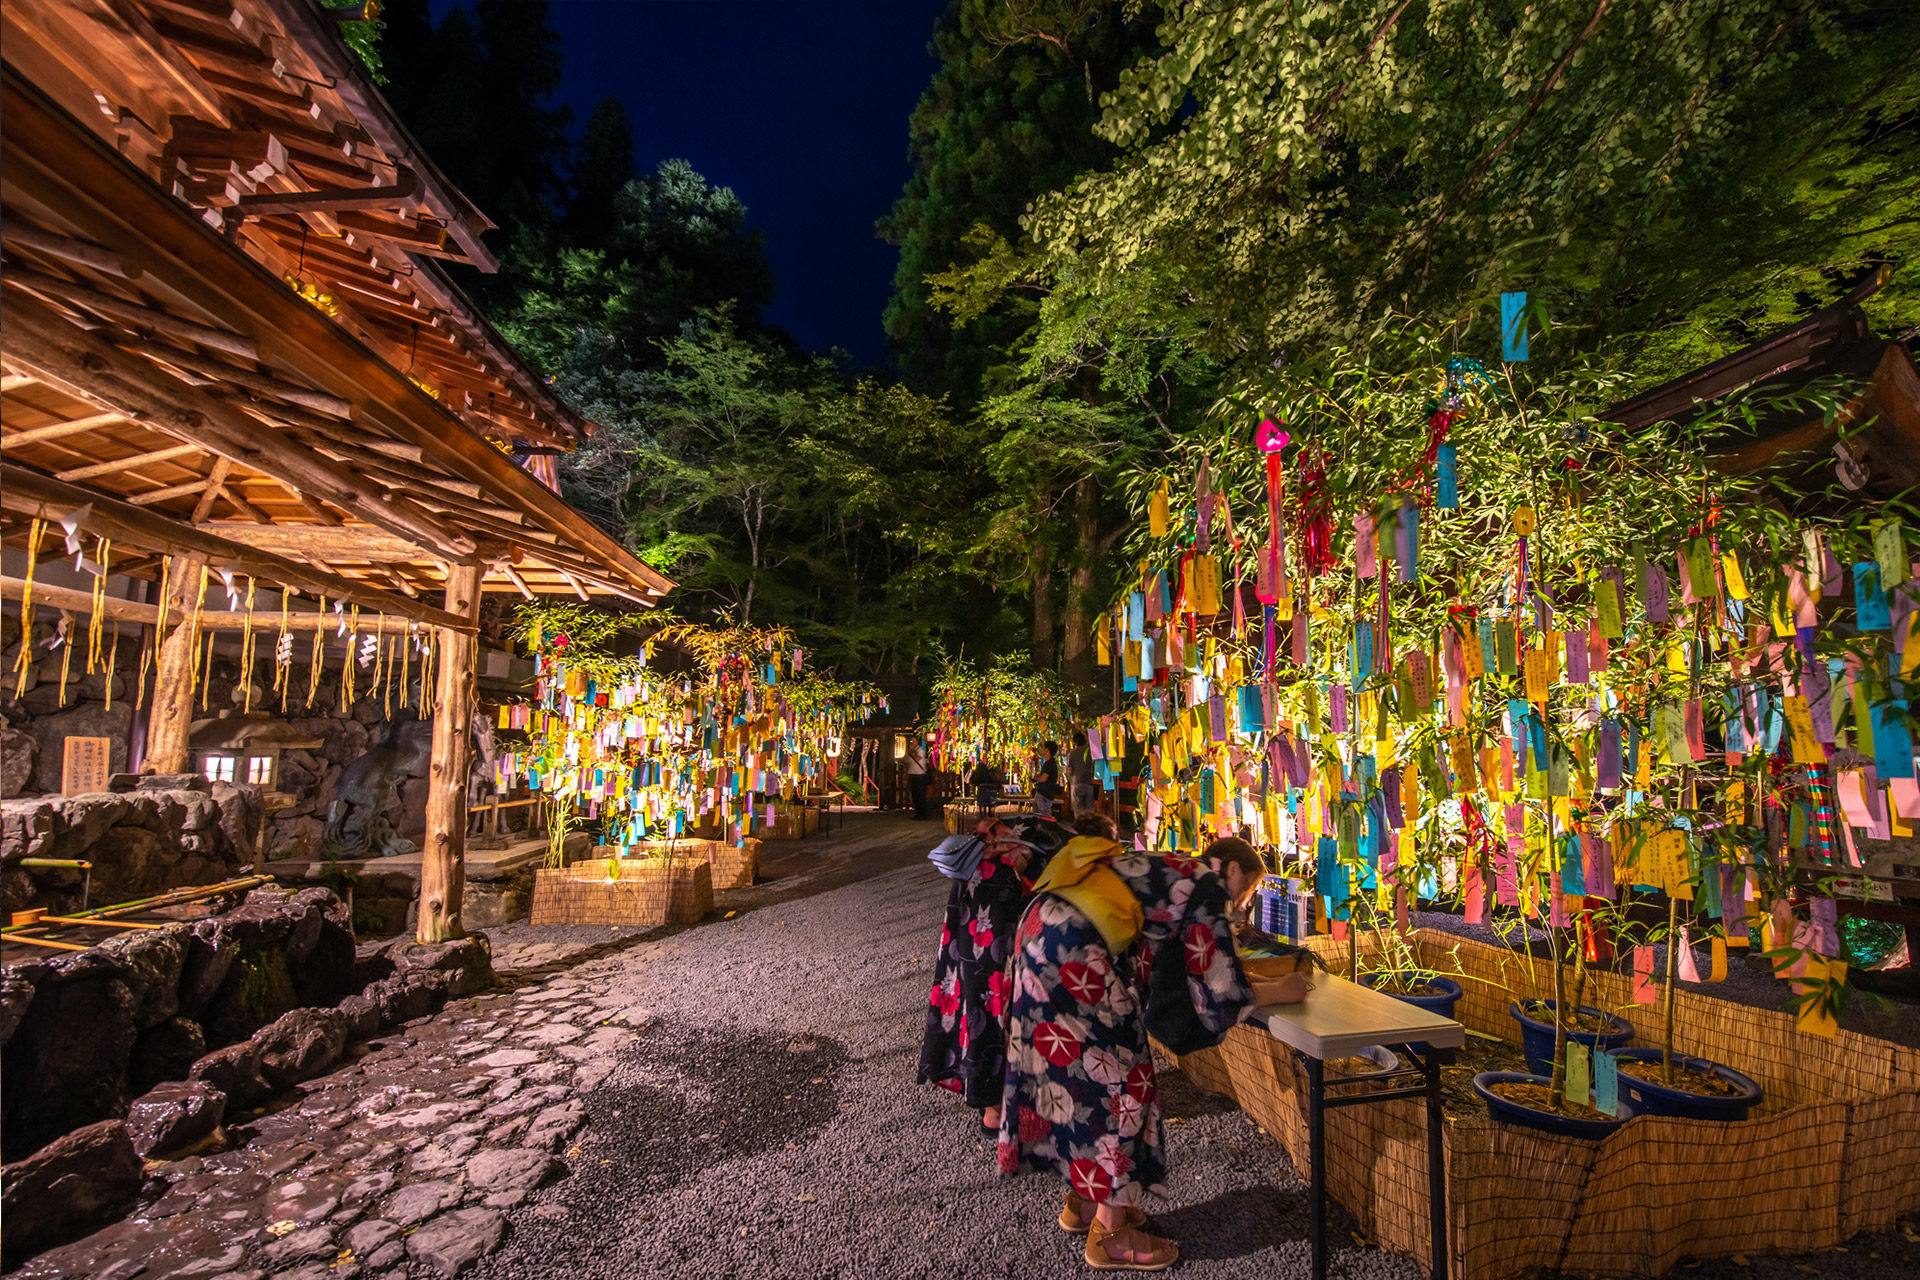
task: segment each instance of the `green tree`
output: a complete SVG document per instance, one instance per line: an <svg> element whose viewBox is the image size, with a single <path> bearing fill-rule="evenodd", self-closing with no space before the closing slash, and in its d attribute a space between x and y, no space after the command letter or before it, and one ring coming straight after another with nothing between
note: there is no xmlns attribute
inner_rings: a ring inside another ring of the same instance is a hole
<svg viewBox="0 0 1920 1280"><path fill-rule="evenodd" d="M1117 163L1039 201L1024 227L1045 252L1051 282L1094 295L1128 291L1131 272L1178 280L1203 341L1222 359L1258 363L1361 332L1388 308L1451 319L1505 289L1530 287L1587 348L1608 337L1636 334L1625 355L1673 347L1671 358L1647 361L1648 376L1750 340L1753 330L1825 300L1873 258L1912 256L1920 9L1774 0L1565 0L1491 6L1348 0L1306 8L1287 0L1180 6L1159 29L1166 51L1128 71L1105 101L1098 132L1125 152ZM1914 324L1915 285L1882 299L1902 327Z"/></svg>
<svg viewBox="0 0 1920 1280"><path fill-rule="evenodd" d="M503 322L503 331L540 366L559 374L563 357L589 332L604 335L614 346L594 349L594 360L614 356L637 368L660 366L659 342L674 335L701 310L732 303L736 323L757 329L760 308L773 296L773 279L761 235L746 228L747 208L729 188L712 186L684 160L666 160L651 175L627 183L613 199L614 227L594 241L552 249L540 243L521 256L518 268L525 281L518 305Z"/></svg>
<svg viewBox="0 0 1920 1280"><path fill-rule="evenodd" d="M589 118L580 141L574 152L570 173L572 192L567 207L564 228L567 239L575 245L595 245L611 238L619 228L618 199L628 184L640 178L635 157L635 142L630 119L618 99L602 99Z"/></svg>
<svg viewBox="0 0 1920 1280"><path fill-rule="evenodd" d="M1091 620L1097 609L1099 567L1119 530L1119 512L1105 497L1115 477L1139 463L1145 436L1154 429L1149 392L1130 396L1081 351L1068 358L1035 348L1044 282L1022 274L1019 221L1036 197L1114 159L1117 151L1093 132L1100 92L1113 86L1121 70L1153 47L1152 9L1140 14L1113 0L955 0L937 27L933 45L943 64L910 120L915 172L880 232L902 250L886 324L902 369L913 386L946 394L960 413L976 415L982 429L982 463L991 482L972 555L981 570L1029 593L1034 659L1083 683L1092 678ZM957 281L978 276L996 281L973 305L952 305ZM1152 386L1165 403L1171 384ZM1153 384L1158 367L1136 381Z"/></svg>
<svg viewBox="0 0 1920 1280"><path fill-rule="evenodd" d="M901 250L894 291L883 319L897 360L910 385L924 392L949 394L964 411L1006 374L1007 349L1032 322L1031 309L1011 299L959 322L932 305L928 277L978 260L983 242L969 234L981 227L1006 239L1018 237L1020 219L1035 198L1114 158L1116 148L1095 135L1098 94L1149 47L1151 22L1125 18L1118 0L954 0L933 32L932 48L942 64L908 122L914 173L878 232Z"/></svg>

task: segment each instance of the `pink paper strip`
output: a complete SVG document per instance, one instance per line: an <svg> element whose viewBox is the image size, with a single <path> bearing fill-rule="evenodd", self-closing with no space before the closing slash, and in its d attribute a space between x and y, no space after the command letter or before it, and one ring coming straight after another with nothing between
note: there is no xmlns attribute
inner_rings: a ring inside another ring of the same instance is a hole
<svg viewBox="0 0 1920 1280"><path fill-rule="evenodd" d="M1655 1000L1655 992L1652 977L1654 966L1654 949L1648 945L1640 945L1633 948L1632 1001L1638 1004L1652 1004Z"/></svg>

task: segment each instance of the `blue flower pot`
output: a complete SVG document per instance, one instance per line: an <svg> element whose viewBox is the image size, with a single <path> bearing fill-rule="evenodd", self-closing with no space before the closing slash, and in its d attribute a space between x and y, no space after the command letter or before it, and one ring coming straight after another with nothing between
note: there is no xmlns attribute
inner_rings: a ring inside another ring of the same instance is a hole
<svg viewBox="0 0 1920 1280"><path fill-rule="evenodd" d="M1535 1018L1524 1012L1521 1003L1515 1002L1510 1005L1510 1015L1521 1025L1523 1054L1530 1070L1539 1074L1550 1074L1553 1065L1556 1032L1553 1023ZM1567 1031L1568 1040L1586 1045L1589 1050L1600 1049L1611 1051L1633 1040L1635 1031L1631 1023L1620 1017L1589 1006L1579 1006L1578 1013L1608 1020L1612 1030L1600 1033L1575 1030ZM1549 1010L1556 1008L1556 1002L1543 1000L1540 1005Z"/></svg>
<svg viewBox="0 0 1920 1280"><path fill-rule="evenodd" d="M1486 1104L1490 1117L1506 1124L1574 1137L1593 1139L1605 1138L1638 1113L1633 1103L1623 1095L1619 1100L1619 1115L1613 1119L1578 1119L1535 1109L1492 1093L1491 1085L1513 1082L1549 1085L1551 1077L1517 1072L1480 1072L1472 1081L1473 1088Z"/></svg>
<svg viewBox="0 0 1920 1280"><path fill-rule="evenodd" d="M1620 1089L1641 1114L1706 1120L1727 1121L1746 1119L1750 1109L1762 1099L1763 1087L1751 1078L1728 1067L1700 1058L1675 1054L1675 1062L1699 1070L1708 1071L1742 1090L1739 1096L1722 1097L1693 1094L1621 1072ZM1657 1047L1635 1047L1619 1051L1615 1057L1623 1062L1632 1061L1648 1064L1654 1075L1658 1073L1663 1051Z"/></svg>
<svg viewBox="0 0 1920 1280"><path fill-rule="evenodd" d="M1433 989L1430 994L1404 995L1391 991L1383 993L1410 1004L1450 1019L1454 1017L1454 1009L1464 992L1456 981L1436 974L1420 972L1415 975L1421 978ZM1397 975L1382 972L1362 973L1359 977L1360 985L1372 989L1380 978ZM1417 1042L1406 1045L1392 1047L1407 1049L1417 1054L1425 1054L1429 1048L1427 1042Z"/></svg>

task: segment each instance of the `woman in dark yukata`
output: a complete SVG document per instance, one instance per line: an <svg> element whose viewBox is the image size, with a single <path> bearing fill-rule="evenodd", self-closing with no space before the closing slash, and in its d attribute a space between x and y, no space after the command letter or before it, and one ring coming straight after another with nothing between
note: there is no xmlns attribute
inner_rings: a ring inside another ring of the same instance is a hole
<svg viewBox="0 0 1920 1280"><path fill-rule="evenodd" d="M998 1134L1006 1067L1003 1021L1009 985L1006 971L1016 925L1029 900L1033 881L1073 832L1055 822L1030 817L980 821L977 833L988 845L972 878L952 884L931 991L917 1079L959 1093L969 1106L982 1113L983 1134Z"/></svg>

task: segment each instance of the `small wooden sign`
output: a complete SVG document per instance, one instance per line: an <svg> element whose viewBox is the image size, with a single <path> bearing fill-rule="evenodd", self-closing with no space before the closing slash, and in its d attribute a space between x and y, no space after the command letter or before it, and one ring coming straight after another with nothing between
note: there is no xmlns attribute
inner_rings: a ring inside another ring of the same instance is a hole
<svg viewBox="0 0 1920 1280"><path fill-rule="evenodd" d="M109 775L110 751L111 740L103 737L86 737L70 736L64 739L62 794L72 795L106 791Z"/></svg>

